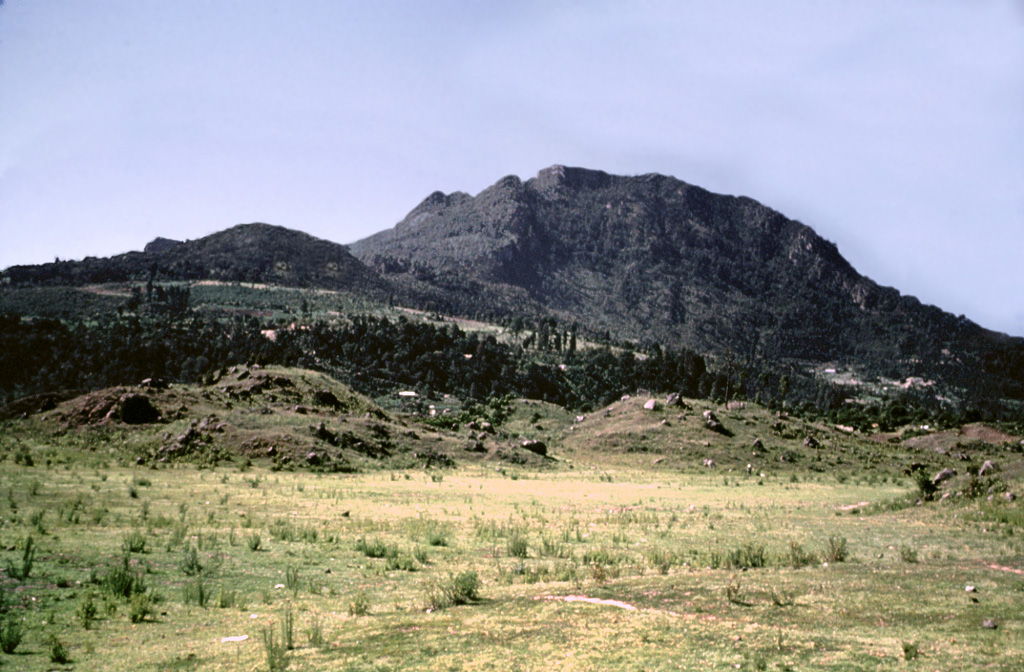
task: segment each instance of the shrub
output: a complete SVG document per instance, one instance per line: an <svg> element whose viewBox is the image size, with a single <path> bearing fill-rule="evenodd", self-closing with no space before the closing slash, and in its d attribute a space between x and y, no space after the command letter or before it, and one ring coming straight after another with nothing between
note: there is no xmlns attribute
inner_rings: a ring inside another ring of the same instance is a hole
<svg viewBox="0 0 1024 672"><path fill-rule="evenodd" d="M98 613L93 594L91 590L84 593L81 597L79 603L76 613L85 630L89 630Z"/></svg>
<svg viewBox="0 0 1024 672"><path fill-rule="evenodd" d="M844 562L849 556L847 539L839 535L833 535L828 538L825 553L825 562Z"/></svg>
<svg viewBox="0 0 1024 672"><path fill-rule="evenodd" d="M61 641L60 641L55 634L51 633L48 637L49 654L50 660L53 663L62 665L71 662L70 656L68 651Z"/></svg>
<svg viewBox="0 0 1024 672"><path fill-rule="evenodd" d="M134 595L143 594L146 589L141 576L132 571L129 566L129 556L125 553L120 564L113 569L104 577L102 584L107 593L115 597L130 598Z"/></svg>
<svg viewBox="0 0 1024 672"><path fill-rule="evenodd" d="M197 576L201 573L203 568L199 560L198 550L194 545L190 544L186 547L182 561L179 566L183 573L187 576Z"/></svg>
<svg viewBox="0 0 1024 672"><path fill-rule="evenodd" d="M348 614L354 616L362 616L369 613L369 598L365 591L358 591L348 606Z"/></svg>
<svg viewBox="0 0 1024 672"><path fill-rule="evenodd" d="M478 574L473 571L468 571L455 575L449 574L447 579L436 581L428 588L428 611L439 610L458 605L468 604L478 599L478 594L480 582Z"/></svg>
<svg viewBox="0 0 1024 672"><path fill-rule="evenodd" d="M145 552L146 542L146 537L140 530L136 529L124 534L122 541L122 548L125 553L141 553Z"/></svg>
<svg viewBox="0 0 1024 672"><path fill-rule="evenodd" d="M898 551L901 561L912 564L918 562L918 555L916 549L908 545L904 544L899 547Z"/></svg>
<svg viewBox="0 0 1024 672"><path fill-rule="evenodd" d="M21 643L23 635L20 625L13 615L9 615L2 621L0 621L0 651L6 654L12 654Z"/></svg>
<svg viewBox="0 0 1024 672"><path fill-rule="evenodd" d="M508 540L507 547L509 555L513 557L522 558L528 557L528 542L526 537L518 533L513 533Z"/></svg>
<svg viewBox="0 0 1024 672"><path fill-rule="evenodd" d="M151 596L145 593L137 593L132 596L129 603L129 618L131 623L139 623L143 621L151 615L153 611Z"/></svg>

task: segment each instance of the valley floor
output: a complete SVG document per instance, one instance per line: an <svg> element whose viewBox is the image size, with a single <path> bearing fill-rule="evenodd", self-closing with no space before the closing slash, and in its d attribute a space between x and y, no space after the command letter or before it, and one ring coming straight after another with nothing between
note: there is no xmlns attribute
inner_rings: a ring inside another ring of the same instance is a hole
<svg viewBox="0 0 1024 672"><path fill-rule="evenodd" d="M12 458L0 463L0 555L4 564L0 666L6 669L171 670L694 670L701 669L790 670L1024 669L1024 517L1018 504L1000 499L912 506L910 480L845 478L841 483L828 473L776 476L666 473L624 467L590 468L584 464L542 472L492 466L334 475L221 466L210 470L183 465L155 469L112 466L100 454L89 460L17 465Z"/></svg>

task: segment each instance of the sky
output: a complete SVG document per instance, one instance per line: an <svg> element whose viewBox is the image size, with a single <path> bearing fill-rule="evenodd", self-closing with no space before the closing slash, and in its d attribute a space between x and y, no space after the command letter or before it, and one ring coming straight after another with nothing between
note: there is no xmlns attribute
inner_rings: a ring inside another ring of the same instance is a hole
<svg viewBox="0 0 1024 672"><path fill-rule="evenodd" d="M719 193L748 196L812 227L870 279L997 331L1024 335L1024 0L800 0L578 1L364 0L8 0L0 4L0 267L137 251L156 236L190 240L242 223L261 220L345 244L392 226L432 191L477 193L510 173L526 179L554 163L624 175L663 173Z"/></svg>

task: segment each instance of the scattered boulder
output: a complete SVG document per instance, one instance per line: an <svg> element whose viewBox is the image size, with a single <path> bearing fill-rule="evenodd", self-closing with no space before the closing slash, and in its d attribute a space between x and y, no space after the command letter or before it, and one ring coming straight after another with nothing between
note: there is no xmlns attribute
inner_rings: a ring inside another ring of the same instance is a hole
<svg viewBox="0 0 1024 672"><path fill-rule="evenodd" d="M310 429L315 437L328 443L333 446L337 446L339 443L338 435L326 427L325 423L321 421L316 427L310 426Z"/></svg>
<svg viewBox="0 0 1024 672"><path fill-rule="evenodd" d="M168 389L169 385L166 381L160 378L146 378L140 382L140 386L143 387L159 390Z"/></svg>
<svg viewBox="0 0 1024 672"><path fill-rule="evenodd" d="M986 460L981 467L978 472L978 476L983 476L999 472L1000 470L997 464L993 463L992 461Z"/></svg>
<svg viewBox="0 0 1024 672"><path fill-rule="evenodd" d="M717 465L716 464L714 460L710 458L705 458L703 461L703 466L707 468L713 468Z"/></svg>
<svg viewBox="0 0 1024 672"><path fill-rule="evenodd" d="M820 443L815 436L807 436L803 441L803 446L814 449L818 448L820 445Z"/></svg>
<svg viewBox="0 0 1024 672"><path fill-rule="evenodd" d="M462 449L467 452L480 453L486 453L487 451L484 443L480 441L467 442Z"/></svg>
<svg viewBox="0 0 1024 672"><path fill-rule="evenodd" d="M984 619L982 627L986 629L998 629L998 624L992 619Z"/></svg>
<svg viewBox="0 0 1024 672"><path fill-rule="evenodd" d="M644 405L644 409L654 411L659 410L659 405L656 399L649 399Z"/></svg>
<svg viewBox="0 0 1024 672"><path fill-rule="evenodd" d="M329 390L316 390L313 395L314 403L319 406L325 406L334 409L339 409L342 405L341 401Z"/></svg>
<svg viewBox="0 0 1024 672"><path fill-rule="evenodd" d="M948 467L943 469L934 476L931 483L936 486L956 476L958 472L954 469Z"/></svg>
<svg viewBox="0 0 1024 672"><path fill-rule="evenodd" d="M547 446L542 440L525 440L522 444L523 448L538 455L543 456L547 456Z"/></svg>
<svg viewBox="0 0 1024 672"><path fill-rule="evenodd" d="M150 399L145 395L129 392L120 398L118 405L121 422L128 424L147 424L158 422L161 417L159 410L154 407Z"/></svg>

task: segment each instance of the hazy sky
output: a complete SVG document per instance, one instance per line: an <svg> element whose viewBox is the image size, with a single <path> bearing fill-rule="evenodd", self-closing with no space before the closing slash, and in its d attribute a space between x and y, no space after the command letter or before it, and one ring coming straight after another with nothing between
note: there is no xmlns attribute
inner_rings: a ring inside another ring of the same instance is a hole
<svg viewBox="0 0 1024 672"><path fill-rule="evenodd" d="M157 236L194 239L239 223L263 220L346 244L393 225L433 190L477 192L509 173L526 178L555 163L630 175L658 172L719 192L750 196L818 230L865 276L997 330L1024 336L1024 4L1019 0L876 0L542 1L535 2L338 0L7 0L0 9L0 267L137 250Z"/></svg>

